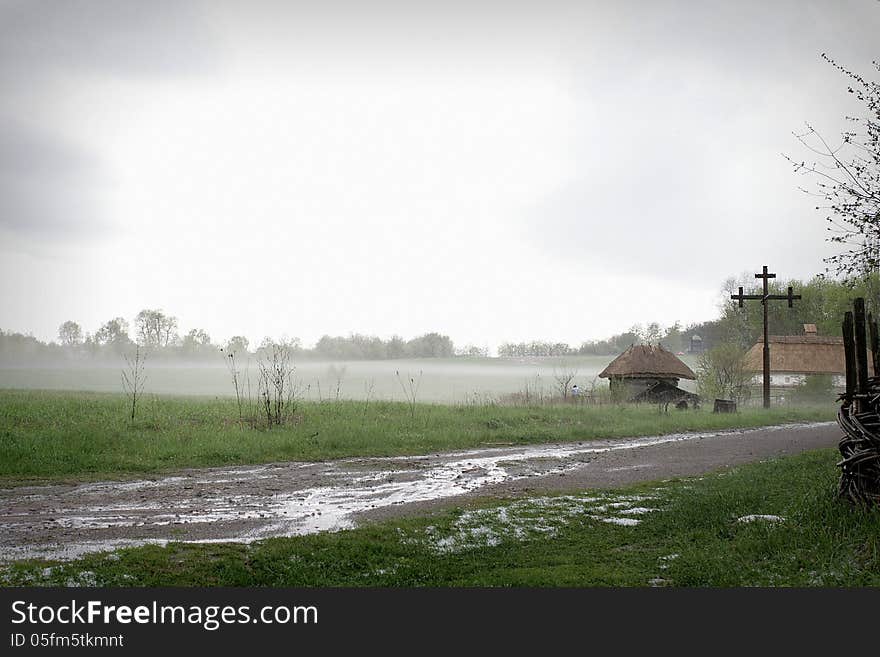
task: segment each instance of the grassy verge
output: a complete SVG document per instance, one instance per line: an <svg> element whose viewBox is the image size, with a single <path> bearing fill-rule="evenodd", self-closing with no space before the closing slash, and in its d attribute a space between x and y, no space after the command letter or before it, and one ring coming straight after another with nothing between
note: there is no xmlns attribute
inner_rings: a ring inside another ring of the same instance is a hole
<svg viewBox="0 0 880 657"><path fill-rule="evenodd" d="M240 427L235 400L221 399L150 397L144 399L135 423L127 421L127 400L123 395L0 390L0 484L8 485L31 480L115 478L189 467L252 464L286 460L319 460L343 457L409 455L501 444L526 444L768 425L793 421L832 420L834 407L794 407L770 410L752 409L736 414L713 414L708 411L674 411L661 415L655 407L592 407L574 406L510 407L491 405L409 405L400 403L345 401L301 404L292 422L268 431Z"/></svg>
<svg viewBox="0 0 880 657"><path fill-rule="evenodd" d="M415 519L393 521L344 532L240 544L150 546L91 556L70 563L24 562L0 568L0 582L9 585L159 586L163 585L306 586L880 586L880 510L864 511L836 499L836 452L823 450L746 466L701 478L609 491L491 501Z"/></svg>

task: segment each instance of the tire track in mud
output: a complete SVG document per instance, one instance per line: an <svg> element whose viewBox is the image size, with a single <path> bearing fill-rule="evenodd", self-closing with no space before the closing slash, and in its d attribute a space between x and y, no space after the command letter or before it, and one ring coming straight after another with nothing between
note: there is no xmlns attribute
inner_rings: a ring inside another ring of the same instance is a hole
<svg viewBox="0 0 880 657"><path fill-rule="evenodd" d="M360 521L421 512L461 496L615 486L673 476L686 476L765 457L836 445L838 433L834 422L740 430L675 434L639 438L500 448L496 447L422 456L348 459L313 463L294 462L249 466L187 470L159 478L134 481L22 487L0 490L0 558L6 561L25 558L70 559L86 553L151 543L162 544L172 541L203 542L247 542L275 536L290 536L351 528Z"/></svg>

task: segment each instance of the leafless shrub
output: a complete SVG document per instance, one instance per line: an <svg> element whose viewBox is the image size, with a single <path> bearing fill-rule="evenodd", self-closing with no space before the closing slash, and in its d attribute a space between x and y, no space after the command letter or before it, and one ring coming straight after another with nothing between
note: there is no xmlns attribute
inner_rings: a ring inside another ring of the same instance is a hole
<svg viewBox="0 0 880 657"><path fill-rule="evenodd" d="M135 419L138 401L142 395L146 379L145 370L146 353L141 351L140 345L136 345L135 352L133 359L129 354L124 355L126 367L122 372L122 383L124 391L131 401L131 407L130 418L133 423Z"/></svg>
<svg viewBox="0 0 880 657"><path fill-rule="evenodd" d="M242 379L242 373L239 368L236 356L236 351L222 348L219 350L224 354L227 367L230 373L235 391L239 416L239 422L243 427L244 421L244 415L245 395L244 382Z"/></svg>
<svg viewBox="0 0 880 657"><path fill-rule="evenodd" d="M568 398L571 381L577 376L578 370L579 369L562 360L559 364L554 366L553 371L553 376L563 400Z"/></svg>
<svg viewBox="0 0 880 657"><path fill-rule="evenodd" d="M328 375L330 379L334 384L335 401L339 402L342 383L344 379L347 369L344 365L337 367L335 365L331 365L328 369Z"/></svg>
<svg viewBox="0 0 880 657"><path fill-rule="evenodd" d="M399 371L396 371L397 379L403 392L408 405L409 405L411 417L414 418L418 394L422 378L423 372L420 370L417 378L407 375L406 380L401 376Z"/></svg>
<svg viewBox="0 0 880 657"><path fill-rule="evenodd" d="M293 378L295 368L292 362L291 348L287 345L273 343L265 348L262 352L258 363L259 371L258 392L261 412L265 415L268 427L279 426L295 413L298 402L298 385Z"/></svg>
<svg viewBox="0 0 880 657"><path fill-rule="evenodd" d="M362 419L362 424L366 422L366 417L370 402L371 402L374 395L375 379L371 379L364 382L364 387L365 399L363 408Z"/></svg>

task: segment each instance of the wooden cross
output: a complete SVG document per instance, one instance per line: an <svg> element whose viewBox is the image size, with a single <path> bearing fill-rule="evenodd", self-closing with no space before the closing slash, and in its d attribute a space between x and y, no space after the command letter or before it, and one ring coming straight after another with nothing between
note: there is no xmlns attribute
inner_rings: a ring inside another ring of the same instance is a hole
<svg viewBox="0 0 880 657"><path fill-rule="evenodd" d="M768 300L788 300L788 306L793 308L793 301L801 299L801 295L793 295L793 288L789 286L786 295L769 295L769 279L777 277L775 273L768 273L768 268L765 264L761 274L755 274L755 279L763 278L763 294L747 295L743 293L743 287L739 287L739 294L731 295L731 299L738 300L741 309L745 300L761 300L763 307L763 408L770 408L770 360L768 318Z"/></svg>

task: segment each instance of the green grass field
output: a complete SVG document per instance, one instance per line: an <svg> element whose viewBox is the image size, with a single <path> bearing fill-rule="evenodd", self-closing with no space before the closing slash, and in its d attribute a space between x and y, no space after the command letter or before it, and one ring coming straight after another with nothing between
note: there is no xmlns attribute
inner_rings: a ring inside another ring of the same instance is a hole
<svg viewBox="0 0 880 657"><path fill-rule="evenodd" d="M0 580L6 585L174 586L579 586L880 586L880 512L853 508L836 498L836 451L822 450L742 467L703 477L603 492L578 491L560 496L489 500L462 508L451 508L424 518L386 522L353 530L245 544L176 544L127 549L65 563L23 562L0 567ZM769 519L741 520L754 515L773 516Z"/></svg>
<svg viewBox="0 0 880 657"><path fill-rule="evenodd" d="M342 457L410 455L502 444L527 444L650 435L688 431L760 426L795 421L832 420L835 407L788 407L768 410L748 409L736 414L714 414L707 410L658 412L657 407L552 405L521 407L490 405L442 405L368 401L303 402L289 423L269 430L240 426L235 399L145 397L134 422L129 422L126 397L114 394L0 390L0 483L7 485L33 480L117 478L190 467L251 464L288 460L322 460Z"/></svg>

